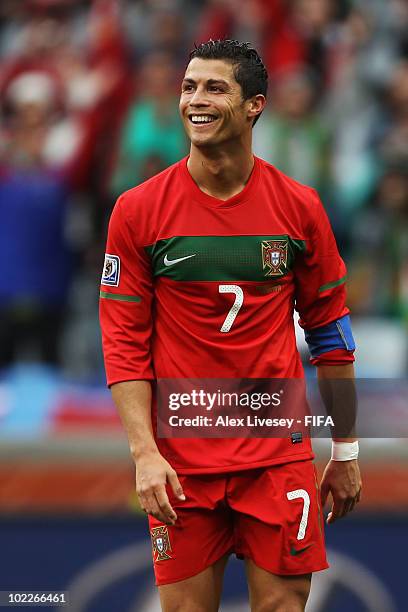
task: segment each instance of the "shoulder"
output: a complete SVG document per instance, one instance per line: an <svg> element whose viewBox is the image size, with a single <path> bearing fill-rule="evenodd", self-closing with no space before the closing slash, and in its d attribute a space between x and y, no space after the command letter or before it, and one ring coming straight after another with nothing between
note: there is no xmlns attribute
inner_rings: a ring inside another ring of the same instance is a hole
<svg viewBox="0 0 408 612"><path fill-rule="evenodd" d="M280 188L290 194L306 199L315 197L316 191L311 187L301 183L290 177L268 162L260 158L256 158L260 161L261 174L265 180L268 180L274 184L276 188Z"/></svg>
<svg viewBox="0 0 408 612"><path fill-rule="evenodd" d="M152 215L162 202L167 200L171 197L173 192L179 188L180 183L179 179L180 171L180 165L185 160L180 160L163 171L140 184L126 191L119 196L116 206L120 207L126 217L131 217L136 214L138 217L145 214Z"/></svg>
<svg viewBox="0 0 408 612"><path fill-rule="evenodd" d="M140 184L124 192L119 199L128 203L136 203L143 200L148 196L155 196L159 195L163 188L169 187L169 185L178 181L179 168L183 160L180 160L174 164Z"/></svg>
<svg viewBox="0 0 408 612"><path fill-rule="evenodd" d="M305 216L305 219L315 218L322 206L318 193L315 189L307 185L303 184L288 176L273 165L258 157L260 163L261 181L265 185L275 194L278 199L284 203L284 206Z"/></svg>
<svg viewBox="0 0 408 612"><path fill-rule="evenodd" d="M181 160L144 182L122 193L117 200L112 214L111 221L115 219L117 223L123 223L127 226L130 233L138 243L149 244L154 238L157 227L163 208L175 199L176 194L180 192L180 166L185 160Z"/></svg>

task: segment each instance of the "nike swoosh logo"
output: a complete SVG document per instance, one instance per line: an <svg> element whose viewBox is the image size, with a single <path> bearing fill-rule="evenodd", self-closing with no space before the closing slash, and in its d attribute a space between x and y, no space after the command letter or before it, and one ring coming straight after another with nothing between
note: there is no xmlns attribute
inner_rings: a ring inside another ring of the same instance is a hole
<svg viewBox="0 0 408 612"><path fill-rule="evenodd" d="M313 544L309 544L309 545L303 548L299 549L295 549L292 544L290 550L290 555L292 556L296 556L302 553L308 549Z"/></svg>
<svg viewBox="0 0 408 612"><path fill-rule="evenodd" d="M196 256L196 254L192 254L187 256L171 260L169 260L167 254L166 254L164 258L164 265L167 266L171 266L190 258Z"/></svg>

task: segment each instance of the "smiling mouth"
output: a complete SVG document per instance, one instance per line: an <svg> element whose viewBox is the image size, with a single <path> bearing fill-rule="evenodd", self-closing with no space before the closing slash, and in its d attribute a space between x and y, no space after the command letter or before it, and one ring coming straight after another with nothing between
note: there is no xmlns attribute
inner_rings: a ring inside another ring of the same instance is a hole
<svg viewBox="0 0 408 612"><path fill-rule="evenodd" d="M202 115L194 114L190 114L189 117L189 121L194 125L207 125L217 120L217 117L213 115L208 114Z"/></svg>

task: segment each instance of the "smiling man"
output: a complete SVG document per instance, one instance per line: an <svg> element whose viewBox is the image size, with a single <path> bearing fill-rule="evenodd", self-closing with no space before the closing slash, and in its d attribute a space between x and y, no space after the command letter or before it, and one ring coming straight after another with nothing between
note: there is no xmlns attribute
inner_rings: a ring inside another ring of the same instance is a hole
<svg viewBox="0 0 408 612"><path fill-rule="evenodd" d="M345 299L345 271L325 211L315 191L292 180L252 154L252 128L266 106L267 73L257 52L249 44L227 40L206 42L193 50L182 84L180 114L191 145L190 156L119 197L111 217L101 290L100 308L107 379L125 427L136 466L136 486L141 506L149 516L156 579L164 612L212 612L219 609L224 568L231 552L245 560L252 612L298 612L304 609L309 592L312 572L326 568L321 509L310 441L296 434L281 438L182 439L157 437L157 379L300 379L303 371L295 340L293 310L297 308L320 380L353 377L354 346ZM359 499L361 485L357 462L358 442L343 438L333 441L333 452L321 485L322 501L331 493L333 501L328 523L348 513ZM323 394L329 406L337 401L329 381Z"/></svg>

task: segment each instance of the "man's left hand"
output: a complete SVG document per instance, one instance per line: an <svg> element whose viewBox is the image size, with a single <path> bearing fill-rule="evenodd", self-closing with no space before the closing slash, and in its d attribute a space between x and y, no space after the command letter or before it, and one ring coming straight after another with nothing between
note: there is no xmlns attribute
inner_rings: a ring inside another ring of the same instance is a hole
<svg viewBox="0 0 408 612"><path fill-rule="evenodd" d="M357 460L343 461L337 461L331 460L326 467L321 482L321 503L323 508L326 502L329 493L331 493L333 501L331 510L328 515L327 524L331 524L353 510L356 504L360 501L362 484L361 479L360 472Z"/></svg>

